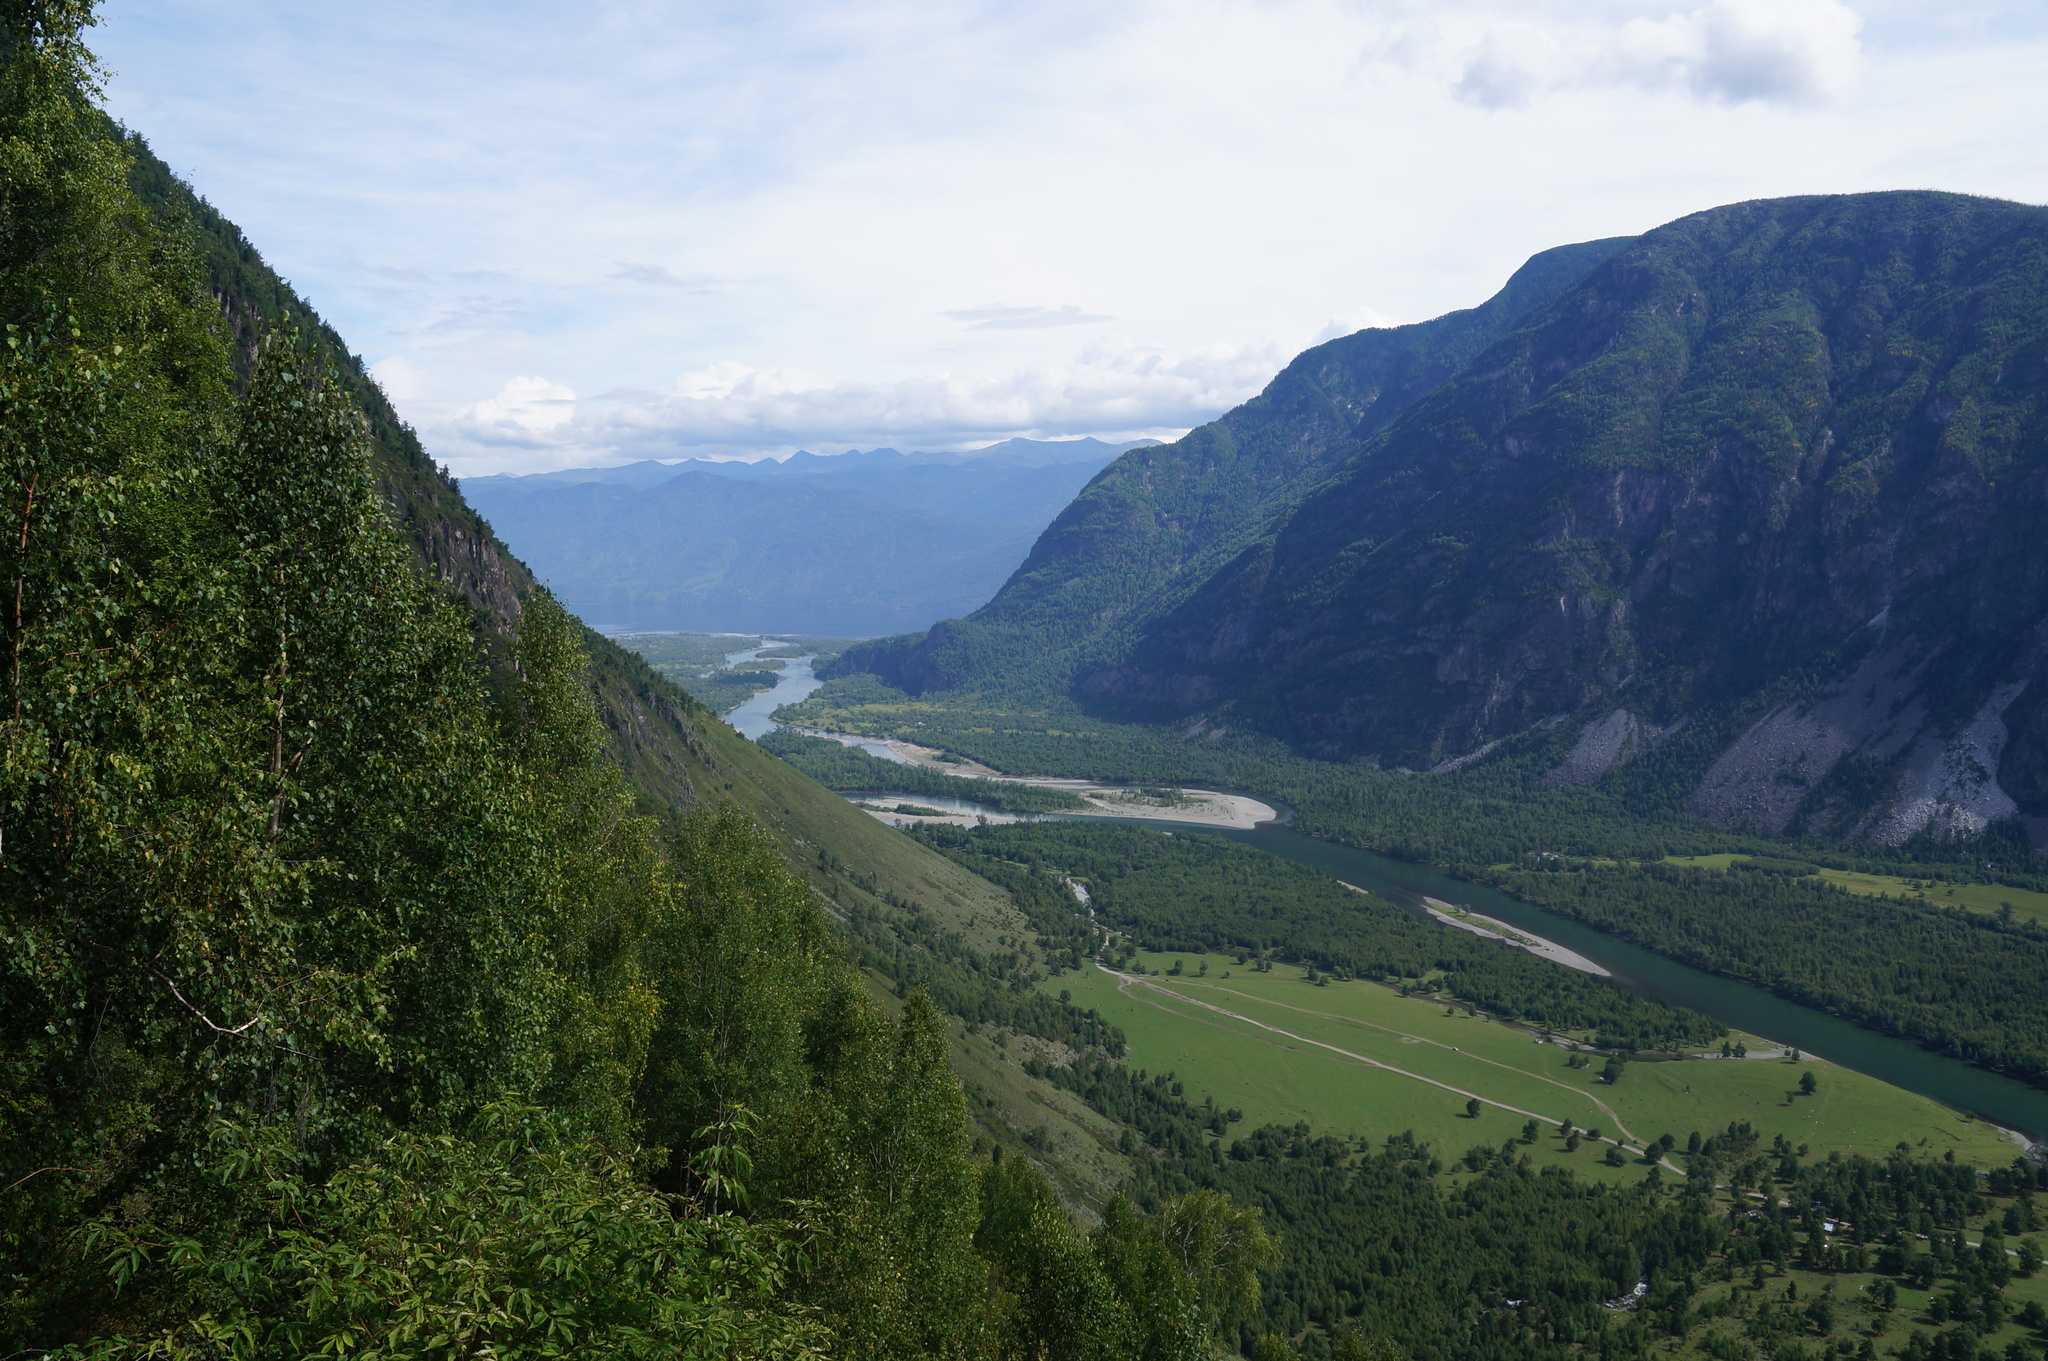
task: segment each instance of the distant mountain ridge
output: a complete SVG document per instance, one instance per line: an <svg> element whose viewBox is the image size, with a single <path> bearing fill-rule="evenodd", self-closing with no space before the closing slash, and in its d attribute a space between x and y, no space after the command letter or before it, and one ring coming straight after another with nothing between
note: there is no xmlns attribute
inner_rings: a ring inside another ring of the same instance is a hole
<svg viewBox="0 0 2048 1361"><path fill-rule="evenodd" d="M1554 784L1595 782L1682 730L1699 754L1685 811L1731 827L1894 841L2020 822L2048 840L2048 412L2048 208L1915 191L1751 202L1690 215L1609 253L1377 427L1332 434L1327 400L1256 419L1282 386L1175 445L1123 458L1054 523L1005 592L969 619L848 653L838 670L871 669L904 689L1059 687L1097 716L1227 720L1282 737L1307 754L1429 771L1466 763L1543 724L1579 724L1578 747L1548 778ZM1319 471L1210 553L1145 554L1192 538L1158 488L1210 476L1243 503L1265 502L1272 457L1239 469L1217 453L1250 423L1273 450L1328 449Z"/></svg>
<svg viewBox="0 0 2048 1361"><path fill-rule="evenodd" d="M541 579L582 616L622 630L769 631L859 637L917 627L983 603L1008 579L1044 526L1107 461L1156 440L1110 444L1090 438L1066 441L1013 440L970 453L903 453L889 448L831 456L800 453L780 462L655 461L527 476L464 479L463 492Z"/></svg>
<svg viewBox="0 0 2048 1361"><path fill-rule="evenodd" d="M803 449L783 459L737 460L687 459L670 461L644 460L627 464L565 469L524 475L487 475L461 480L465 489L515 488L537 490L561 484L598 483L647 487L684 473L699 472L751 480L816 473L835 473L924 465L999 467L1046 467L1073 464L1103 465L1129 449L1159 445L1161 441L1149 439L1112 443L1085 437L1071 440L1043 441L1015 438L974 450L904 452L886 447L823 456Z"/></svg>

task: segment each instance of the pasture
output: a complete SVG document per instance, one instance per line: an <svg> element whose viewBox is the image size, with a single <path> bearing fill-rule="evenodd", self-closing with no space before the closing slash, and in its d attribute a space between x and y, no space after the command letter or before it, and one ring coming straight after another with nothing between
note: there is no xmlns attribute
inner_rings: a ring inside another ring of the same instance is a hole
<svg viewBox="0 0 2048 1361"><path fill-rule="evenodd" d="M1883 1156L1903 1141L1919 1153L1987 1165L2008 1162L2019 1150L1996 1129L1875 1079L1816 1060L1703 1058L1627 1064L1616 1084L1600 1081L1605 1056L1583 1053L1587 1067L1571 1067L1576 1052L1517 1027L1361 981L1310 983L1304 970L1284 964L1259 974L1229 956L1139 955L1147 977L1123 980L1093 965L1044 985L1063 989L1126 1031L1133 1066L1176 1073L1191 1100L1209 1096L1246 1114L1227 1139L1268 1123L1306 1122L1314 1129L1378 1138L1407 1129L1434 1145L1447 1162L1477 1143L1499 1147L1537 1117L1541 1136L1527 1150L1537 1163L1564 1162L1587 1176L1640 1178L1640 1162L1613 1169L1602 1161L1607 1146L1588 1142L1567 1153L1558 1122L1646 1141L1669 1133L1682 1151L1691 1132L1709 1136L1734 1121L1749 1121L1767 1142L1777 1134L1821 1157L1832 1151ZM1811 1070L1818 1084L1812 1095L1798 1094L1800 1077ZM1474 1096L1484 1103L1476 1118L1466 1113Z"/></svg>

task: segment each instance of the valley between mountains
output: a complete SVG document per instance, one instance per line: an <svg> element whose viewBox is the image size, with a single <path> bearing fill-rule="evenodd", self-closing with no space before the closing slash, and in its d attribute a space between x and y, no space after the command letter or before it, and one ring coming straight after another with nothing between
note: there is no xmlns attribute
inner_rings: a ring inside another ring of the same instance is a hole
<svg viewBox="0 0 2048 1361"><path fill-rule="evenodd" d="M1252 1361L2038 1361L2047 1351L2048 1075L2048 209L1920 191L1747 202L1536 255L1476 308L1315 346L1251 401L1173 442L1015 439L986 451L798 457L769 468L648 465L458 483L424 446L359 357L232 223L99 108L86 5L0 13L0 581L9 582L0 748L0 1355L61 1358L620 1357Z"/></svg>

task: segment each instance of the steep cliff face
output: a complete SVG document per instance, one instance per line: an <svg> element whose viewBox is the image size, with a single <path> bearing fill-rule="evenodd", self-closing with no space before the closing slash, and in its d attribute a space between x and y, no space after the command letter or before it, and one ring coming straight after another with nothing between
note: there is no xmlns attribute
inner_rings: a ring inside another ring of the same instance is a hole
<svg viewBox="0 0 2048 1361"><path fill-rule="evenodd" d="M1361 331L1303 352L1259 396L1173 444L1130 450L1098 475L1040 536L1028 557L993 600L966 620L946 620L924 634L883 640L845 654L826 675L872 671L915 693L967 684L1065 686L1077 672L1126 650L1136 630L1196 589L1248 541L1270 531L1279 516L1348 454L1539 306L1555 297L1630 239L1617 238L1556 248L1533 257L1487 303L1419 324Z"/></svg>
<svg viewBox="0 0 2048 1361"><path fill-rule="evenodd" d="M1426 769L1548 720L1596 719L1555 781L1586 781L1699 715L1751 715L1698 784L1691 811L1724 824L1904 838L1921 829L1968 830L2009 815L2048 816L2048 239L2048 209L1948 195L1906 193L1751 202L1687 217L1630 244L1398 417L1264 535L1144 629L1126 656L1082 672L1075 693L1103 713L1174 717L1221 706L1317 755Z"/></svg>

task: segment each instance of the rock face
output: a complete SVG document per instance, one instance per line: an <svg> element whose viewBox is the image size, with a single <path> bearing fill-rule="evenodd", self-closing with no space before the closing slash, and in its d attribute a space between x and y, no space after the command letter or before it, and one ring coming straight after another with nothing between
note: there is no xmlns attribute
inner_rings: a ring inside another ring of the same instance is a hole
<svg viewBox="0 0 2048 1361"><path fill-rule="evenodd" d="M1643 719L1624 707L1583 727L1576 744L1561 763L1543 777L1539 784L1547 788L1592 784L1614 769L1655 746L1684 725L1683 717L1667 727L1660 727Z"/></svg>
<svg viewBox="0 0 2048 1361"><path fill-rule="evenodd" d="M1427 770L1561 716L1590 725L1553 783L1602 777L1644 726L1668 728L1690 714L1735 722L1686 806L1722 824L1902 839L1921 830L1968 831L2011 816L2048 824L2048 523L2048 209L1926 192L1748 202L1684 218L1626 245L1369 436L1326 458L1327 474L1169 606L1126 628L1127 643L1076 668L1071 693L1101 714L1158 720L1223 710L1315 754Z"/></svg>

